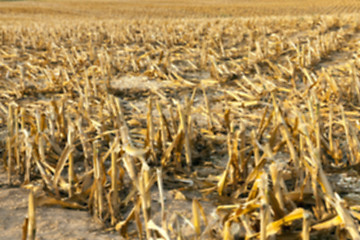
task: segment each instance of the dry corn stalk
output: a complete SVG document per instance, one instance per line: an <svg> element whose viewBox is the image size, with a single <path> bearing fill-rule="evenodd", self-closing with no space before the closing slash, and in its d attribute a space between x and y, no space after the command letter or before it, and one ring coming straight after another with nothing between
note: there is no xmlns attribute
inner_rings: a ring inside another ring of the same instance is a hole
<svg viewBox="0 0 360 240"><path fill-rule="evenodd" d="M28 239L33 240L35 239L36 235L36 204L33 190L31 189L29 193L28 204L28 214L27 233Z"/></svg>

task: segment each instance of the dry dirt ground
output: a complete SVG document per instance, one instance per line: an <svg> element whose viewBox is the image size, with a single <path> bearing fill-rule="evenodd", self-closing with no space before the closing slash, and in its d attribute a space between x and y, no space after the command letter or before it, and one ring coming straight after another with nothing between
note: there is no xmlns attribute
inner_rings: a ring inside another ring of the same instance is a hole
<svg viewBox="0 0 360 240"><path fill-rule="evenodd" d="M36 235L38 240L53 239L70 239L74 240L97 239L120 239L119 234L112 232L105 232L95 220L91 217L87 211L72 210L56 207L38 207L36 211L37 233ZM28 210L28 190L14 186L9 186L7 183L7 178L2 166L0 166L0 239L21 239L22 235L22 226Z"/></svg>
<svg viewBox="0 0 360 240"><path fill-rule="evenodd" d="M90 216L88 211L75 210L58 207L37 206L36 211L36 240L56 239L79 240L92 240L123 239L117 232L112 229L104 229L101 223ZM18 186L9 186L7 183L7 174L0 163L0 239L22 239L22 229L24 221L28 213L28 190ZM192 208L191 199L196 196L192 192L172 190L174 191L166 191L164 196L167 213L174 213L166 216L169 220L174 219L174 215L180 215L185 218L181 220L191 219L191 214ZM152 191L152 210L154 214L153 219L157 222L161 222L161 209L158 192L155 187ZM208 215L209 226L214 226L218 220L218 216L215 213L216 207L209 202L203 201L199 201L205 211ZM192 232L189 225L182 223L182 231L185 237L190 237L185 234ZM129 226L130 238L136 237L136 234L130 234L136 232L135 225Z"/></svg>

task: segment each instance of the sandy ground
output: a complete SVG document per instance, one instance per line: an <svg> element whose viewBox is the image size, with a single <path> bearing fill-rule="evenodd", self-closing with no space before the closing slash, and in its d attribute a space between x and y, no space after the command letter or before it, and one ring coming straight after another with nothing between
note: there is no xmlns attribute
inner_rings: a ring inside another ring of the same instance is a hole
<svg viewBox="0 0 360 240"><path fill-rule="evenodd" d="M104 240L111 239L122 239L116 232L106 232L102 229L100 224L97 224L95 220L91 217L87 211L82 211L53 207L38 207L36 210L36 218L37 230L36 239L40 240L53 239L81 240L94 239ZM3 168L0 164L0 239L21 239L22 235L22 226L28 210L28 190L7 185L7 178Z"/></svg>

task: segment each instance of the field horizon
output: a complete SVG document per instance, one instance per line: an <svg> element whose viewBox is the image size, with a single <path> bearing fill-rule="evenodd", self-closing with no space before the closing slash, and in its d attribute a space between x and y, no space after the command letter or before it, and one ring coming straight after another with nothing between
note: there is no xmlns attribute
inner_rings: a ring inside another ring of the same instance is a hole
<svg viewBox="0 0 360 240"><path fill-rule="evenodd" d="M317 1L281 0L272 1L256 0L252 1L246 0L230 0L222 1L218 0L204 1L205 0L193 2L189 0L175 1L147 0L143 1L116 0L106 0L102 1L94 0L78 0L54 1L41 0L37 1L2 1L0 7L1 19L6 20L6 18L14 19L19 18L31 17L29 20L50 16L53 18L72 17L70 18L109 19L131 19L154 18L186 18L241 17L288 16L336 14L357 13L360 11L360 1L350 0L339 1L335 0L329 1L321 0Z"/></svg>

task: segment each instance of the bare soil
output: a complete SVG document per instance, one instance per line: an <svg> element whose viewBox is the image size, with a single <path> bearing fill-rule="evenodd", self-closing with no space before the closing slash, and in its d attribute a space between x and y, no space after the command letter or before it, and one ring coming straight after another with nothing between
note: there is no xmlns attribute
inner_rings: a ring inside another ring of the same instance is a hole
<svg viewBox="0 0 360 240"><path fill-rule="evenodd" d="M53 239L81 240L94 239L104 240L117 239L122 239L116 232L108 232L101 228L101 224L97 223L90 215L87 211L83 211L68 209L57 207L38 207L36 210L36 224L37 226L36 239L40 240ZM28 211L28 190L17 186L9 186L7 183L7 177L2 165L0 167L0 239L22 239L22 226L27 215Z"/></svg>

